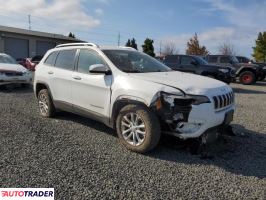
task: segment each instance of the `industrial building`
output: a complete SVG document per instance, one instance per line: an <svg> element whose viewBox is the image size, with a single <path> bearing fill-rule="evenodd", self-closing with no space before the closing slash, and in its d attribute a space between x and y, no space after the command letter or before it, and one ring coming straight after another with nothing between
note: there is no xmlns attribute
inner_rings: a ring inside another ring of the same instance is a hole
<svg viewBox="0 0 266 200"><path fill-rule="evenodd" d="M4 26L0 26L0 53L4 53L8 54L17 59L20 58L32 57L36 55L44 55L46 51L54 47L59 44L65 43L76 42L81 42L80 40L62 35L36 31L10 27Z"/></svg>

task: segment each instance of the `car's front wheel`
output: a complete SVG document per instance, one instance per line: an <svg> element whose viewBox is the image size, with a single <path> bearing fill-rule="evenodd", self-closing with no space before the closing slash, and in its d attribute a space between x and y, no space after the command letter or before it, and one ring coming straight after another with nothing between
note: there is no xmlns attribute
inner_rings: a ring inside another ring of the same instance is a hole
<svg viewBox="0 0 266 200"><path fill-rule="evenodd" d="M239 77L240 82L245 85L249 85L255 83L256 81L256 77L254 73L250 71L245 71L241 73Z"/></svg>
<svg viewBox="0 0 266 200"><path fill-rule="evenodd" d="M39 91L38 96L38 104L41 116L49 118L50 117L54 116L55 114L55 108L52 101L51 96L50 97L49 93L47 89L43 89Z"/></svg>
<svg viewBox="0 0 266 200"><path fill-rule="evenodd" d="M141 153L144 153L149 151L156 147L160 139L161 132L159 123L158 119L154 113L147 108L143 106L139 105L129 105L121 109L116 121L116 127L120 142L130 150Z"/></svg>

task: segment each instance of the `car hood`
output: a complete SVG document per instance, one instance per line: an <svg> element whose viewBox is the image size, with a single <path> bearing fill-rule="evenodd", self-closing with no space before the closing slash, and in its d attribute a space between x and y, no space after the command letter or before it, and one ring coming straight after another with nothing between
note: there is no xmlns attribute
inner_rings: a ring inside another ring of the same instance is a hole
<svg viewBox="0 0 266 200"><path fill-rule="evenodd" d="M5 71L12 71L21 72L25 72L28 70L22 66L18 64L12 64L4 63L0 63L0 70Z"/></svg>
<svg viewBox="0 0 266 200"><path fill-rule="evenodd" d="M149 81L156 83L161 84L180 89L181 90L188 94L206 94L209 92L217 90L217 88L221 88L224 92L225 90L229 92L229 86L222 82L214 79L198 75L191 74L187 73L174 71L169 71L171 72L162 72L148 73L144 73L130 74L130 76L135 77L133 78Z"/></svg>

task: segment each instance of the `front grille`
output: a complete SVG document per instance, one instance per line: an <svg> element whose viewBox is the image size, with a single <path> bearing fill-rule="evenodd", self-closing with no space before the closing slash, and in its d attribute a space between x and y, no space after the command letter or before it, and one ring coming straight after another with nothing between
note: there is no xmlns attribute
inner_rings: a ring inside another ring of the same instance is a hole
<svg viewBox="0 0 266 200"><path fill-rule="evenodd" d="M24 74L21 72L5 72L5 75L8 76L21 76Z"/></svg>
<svg viewBox="0 0 266 200"><path fill-rule="evenodd" d="M226 107L234 103L234 96L233 92L229 92L231 93L228 93L216 96L213 97L214 103L214 108L217 109L221 109Z"/></svg>

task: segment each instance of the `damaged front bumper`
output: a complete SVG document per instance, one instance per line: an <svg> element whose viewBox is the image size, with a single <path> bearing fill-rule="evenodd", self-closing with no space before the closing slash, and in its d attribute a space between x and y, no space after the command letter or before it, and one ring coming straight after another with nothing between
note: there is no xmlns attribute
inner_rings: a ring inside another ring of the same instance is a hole
<svg viewBox="0 0 266 200"><path fill-rule="evenodd" d="M158 99L154 102L153 107L155 111L161 122L162 132L168 134L173 135L182 139L196 138L201 136L205 133L211 128L219 126L227 126L232 120L233 113L235 109L234 104L230 105L223 109L218 111L214 110L214 102L205 96L198 96L190 95L178 96L170 95L162 93Z"/></svg>

